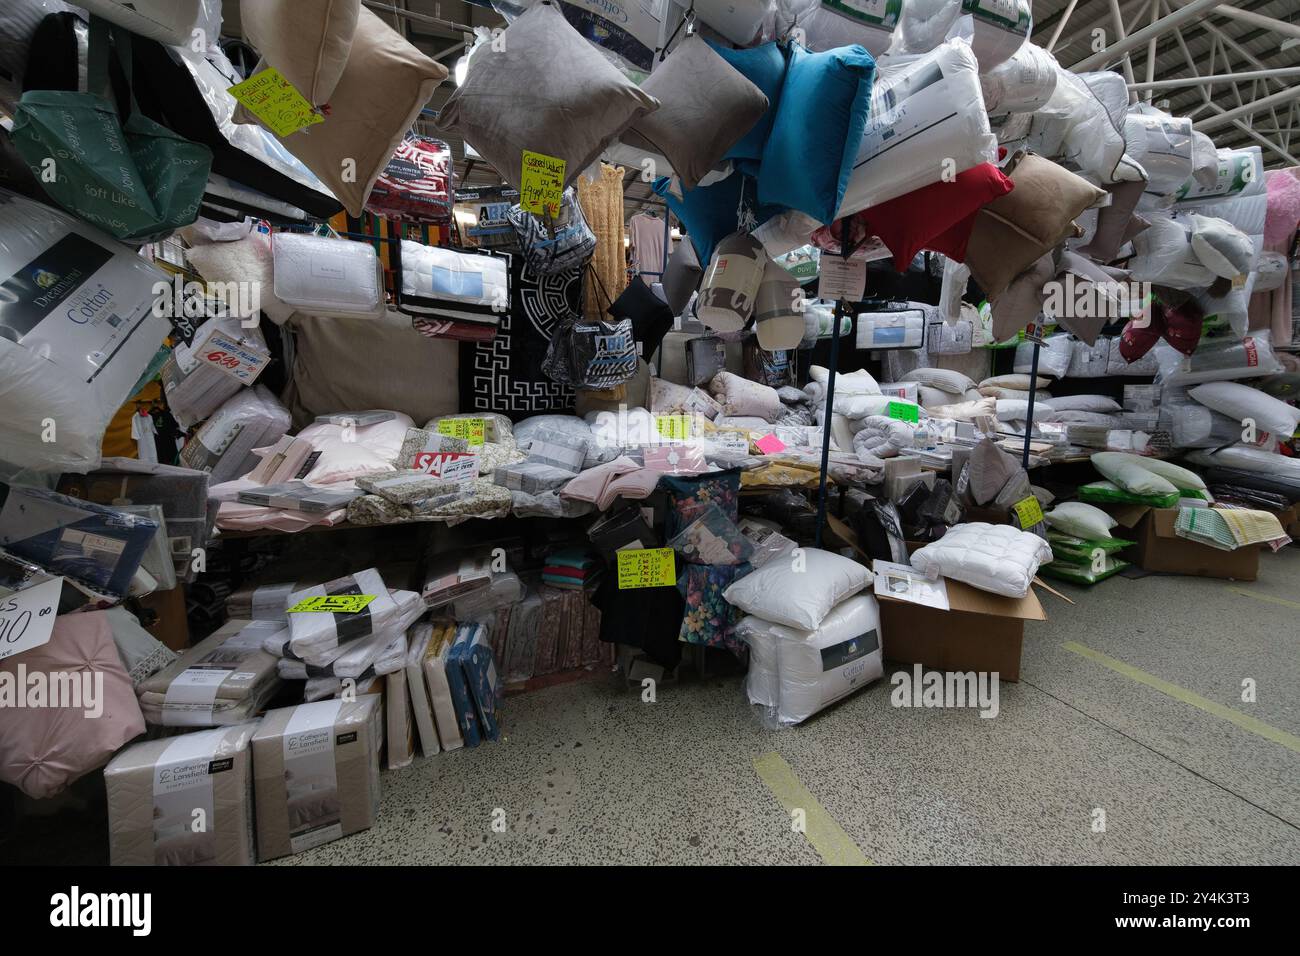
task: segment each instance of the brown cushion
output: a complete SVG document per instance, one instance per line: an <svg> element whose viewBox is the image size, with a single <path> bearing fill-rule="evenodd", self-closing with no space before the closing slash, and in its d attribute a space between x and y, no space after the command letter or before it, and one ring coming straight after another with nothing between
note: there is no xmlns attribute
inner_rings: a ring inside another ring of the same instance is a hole
<svg viewBox="0 0 1300 956"><path fill-rule="evenodd" d="M552 4L538 2L505 29L498 44L482 48L473 59L466 81L451 95L434 124L440 131L460 134L512 187L521 188L522 153L526 150L566 160L565 186L569 185L600 156L602 150L644 114L658 108L658 101L637 87L590 45Z"/></svg>
<svg viewBox="0 0 1300 956"><path fill-rule="evenodd" d="M699 35L692 35L677 46L642 85L641 90L659 100L660 108L641 117L621 138L625 144L663 153L686 189L692 189L714 167L734 144L744 137L767 110L768 100L760 89L714 51Z"/></svg>
<svg viewBox="0 0 1300 956"><path fill-rule="evenodd" d="M1014 278L1067 238L1080 235L1074 218L1106 196L1103 191L1051 161L1033 154L1024 154L1012 159L1004 170L1016 185L1012 192L993 201L979 210L968 248L966 262L977 282L990 299L1000 296Z"/></svg>
<svg viewBox="0 0 1300 956"><path fill-rule="evenodd" d="M280 139L282 143L322 181L353 216L360 216L373 185L437 86L447 77L449 71L441 64L428 58L367 8L361 9L347 65L330 98L330 112L324 121Z"/></svg>
<svg viewBox="0 0 1300 956"><path fill-rule="evenodd" d="M1108 262L1116 258L1123 243L1129 238L1129 228L1138 202L1146 185L1145 180L1112 184L1104 187L1112 196L1111 204L1098 210L1098 223L1093 237L1087 246L1078 249L1081 253L1101 262Z"/></svg>
<svg viewBox="0 0 1300 956"><path fill-rule="evenodd" d="M361 6L360 0L240 0L240 25L249 41L261 55L265 64L275 68L313 105L322 105L328 102L345 69L358 23Z"/></svg>

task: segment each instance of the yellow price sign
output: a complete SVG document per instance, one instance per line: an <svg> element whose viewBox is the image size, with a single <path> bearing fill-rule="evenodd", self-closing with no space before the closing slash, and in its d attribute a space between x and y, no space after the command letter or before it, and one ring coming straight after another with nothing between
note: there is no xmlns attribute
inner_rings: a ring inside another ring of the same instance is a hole
<svg viewBox="0 0 1300 956"><path fill-rule="evenodd" d="M657 430L662 438L683 440L691 438L691 416L678 414L660 415L655 416Z"/></svg>
<svg viewBox="0 0 1300 956"><path fill-rule="evenodd" d="M520 204L525 210L540 215L546 214L554 217L558 215L563 191L567 164L565 160L539 153L524 150L522 156L522 170L520 194Z"/></svg>
<svg viewBox="0 0 1300 956"><path fill-rule="evenodd" d="M1029 496L1013 505L1013 509L1019 520L1021 528L1026 529L1034 526L1045 520L1041 505L1036 497Z"/></svg>
<svg viewBox="0 0 1300 956"><path fill-rule="evenodd" d="M279 71L272 67L259 72L231 87L227 91L279 137L286 137L303 128L323 122L324 118L284 77Z"/></svg>
<svg viewBox="0 0 1300 956"><path fill-rule="evenodd" d="M458 418L438 421L437 433L451 437L465 439L472 446L481 446L485 443L486 421L482 418Z"/></svg>
<svg viewBox="0 0 1300 956"><path fill-rule="evenodd" d="M635 589L676 585L675 554L672 548L660 548L656 549L630 549L618 551L618 589Z"/></svg>
<svg viewBox="0 0 1300 956"><path fill-rule="evenodd" d="M329 595L317 596L304 599L288 609L286 613L357 613L364 609L375 599L377 595L348 595Z"/></svg>

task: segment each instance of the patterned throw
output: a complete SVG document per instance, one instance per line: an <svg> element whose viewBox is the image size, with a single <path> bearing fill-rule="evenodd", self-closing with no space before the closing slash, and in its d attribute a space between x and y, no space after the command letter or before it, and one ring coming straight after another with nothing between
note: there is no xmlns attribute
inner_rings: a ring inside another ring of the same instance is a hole
<svg viewBox="0 0 1300 956"><path fill-rule="evenodd" d="M1233 550L1250 545L1266 543L1286 535L1277 517L1267 512L1244 509L1192 508L1180 508L1175 524L1175 531L1178 536L1222 550Z"/></svg>

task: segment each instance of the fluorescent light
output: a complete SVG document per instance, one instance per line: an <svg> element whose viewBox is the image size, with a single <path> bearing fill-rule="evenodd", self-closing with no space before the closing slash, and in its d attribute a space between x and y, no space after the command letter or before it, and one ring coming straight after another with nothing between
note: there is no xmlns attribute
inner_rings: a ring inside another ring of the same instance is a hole
<svg viewBox="0 0 1300 956"><path fill-rule="evenodd" d="M463 55L456 61L453 73L455 85L458 87L464 84L468 70L469 60L467 55Z"/></svg>

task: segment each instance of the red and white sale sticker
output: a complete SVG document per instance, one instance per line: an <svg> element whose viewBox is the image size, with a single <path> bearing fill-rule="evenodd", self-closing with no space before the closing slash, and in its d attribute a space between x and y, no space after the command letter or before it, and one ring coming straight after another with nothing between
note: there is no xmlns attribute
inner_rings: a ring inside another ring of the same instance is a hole
<svg viewBox="0 0 1300 956"><path fill-rule="evenodd" d="M413 467L435 477L450 481L460 482L479 477L479 458L477 454L462 452L421 452L414 457Z"/></svg>

